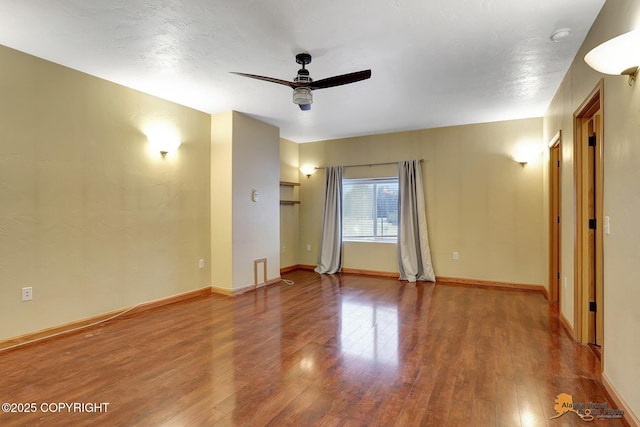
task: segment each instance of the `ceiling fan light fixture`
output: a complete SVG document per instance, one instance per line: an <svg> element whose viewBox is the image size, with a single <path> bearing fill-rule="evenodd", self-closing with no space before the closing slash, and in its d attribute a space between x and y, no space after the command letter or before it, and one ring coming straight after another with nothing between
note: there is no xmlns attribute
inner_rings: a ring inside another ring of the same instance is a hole
<svg viewBox="0 0 640 427"><path fill-rule="evenodd" d="M304 87L294 88L293 97L293 102L298 105L308 105L313 102L313 98L312 94L311 89Z"/></svg>

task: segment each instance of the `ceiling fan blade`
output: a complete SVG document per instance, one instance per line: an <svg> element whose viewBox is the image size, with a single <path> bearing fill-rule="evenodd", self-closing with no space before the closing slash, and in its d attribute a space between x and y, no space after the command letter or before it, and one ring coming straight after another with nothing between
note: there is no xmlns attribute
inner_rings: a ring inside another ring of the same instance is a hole
<svg viewBox="0 0 640 427"><path fill-rule="evenodd" d="M256 75L237 72L230 72L237 75L251 78L265 81L284 85L288 86L293 89L297 87L304 86L296 82L292 82L275 78Z"/></svg>
<svg viewBox="0 0 640 427"><path fill-rule="evenodd" d="M299 104L300 109L304 111L307 111L311 109L311 104Z"/></svg>
<svg viewBox="0 0 640 427"><path fill-rule="evenodd" d="M313 82L307 86L312 90L326 88L342 85L356 82L367 79L371 77L371 70L365 70L346 74L327 78Z"/></svg>

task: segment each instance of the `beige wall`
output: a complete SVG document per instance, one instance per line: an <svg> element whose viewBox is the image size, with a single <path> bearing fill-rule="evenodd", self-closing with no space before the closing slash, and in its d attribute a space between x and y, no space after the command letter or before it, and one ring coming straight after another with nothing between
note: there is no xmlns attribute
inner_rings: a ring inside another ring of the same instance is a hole
<svg viewBox="0 0 640 427"><path fill-rule="evenodd" d="M561 128L563 135L562 215L565 219L563 228L562 275L567 278L567 288L562 290L562 312L566 319L573 321L574 264L573 241L575 225L572 221L575 215L573 203L573 132L572 115L600 80L604 77L604 215L611 217L611 234L604 237L604 374L636 415L640 416L640 367L638 356L640 352L640 286L638 286L635 266L640 258L640 228L637 221L640 210L640 192L637 187L640 182L640 87L638 82L629 88L626 78L602 75L589 68L582 59L590 49L615 36L640 27L640 3L633 0L607 1L544 117L544 135L547 140Z"/></svg>
<svg viewBox="0 0 640 427"><path fill-rule="evenodd" d="M462 126L300 144L300 163L321 166L378 163L423 158L430 243L436 274L440 276L540 285L547 283L545 253L546 242L540 232L544 220L541 154L524 168L509 157L520 144L530 144L542 150L542 119L522 120ZM300 264L316 264L320 242L324 173L321 169L309 179L302 178L300 216ZM396 245L387 243L354 243L344 244L344 267L365 270L397 272ZM396 166L346 168L345 177L396 176ZM454 251L460 252L460 259L456 261L451 258Z"/></svg>
<svg viewBox="0 0 640 427"><path fill-rule="evenodd" d="M210 260L209 233L209 155L210 123L208 115L101 80L0 46L0 84L2 96L0 109L0 340L211 285L210 268L198 269L198 259ZM174 127L184 144L163 159L157 151L151 151L144 133L155 122ZM21 287L33 286L33 301L21 302Z"/></svg>
<svg viewBox="0 0 640 427"><path fill-rule="evenodd" d="M254 260L267 259L267 277L264 277L262 262L258 266L258 284L279 278L280 259L279 254L280 225L279 214L279 129L234 111L212 115L211 206L211 225L212 277L214 289L229 293L246 290L254 285ZM251 198L254 190L259 194L256 202Z"/></svg>
<svg viewBox="0 0 640 427"><path fill-rule="evenodd" d="M279 279L280 259L279 242L280 238L279 177L279 129L239 113L233 111L233 285L234 289L254 285L254 260L266 258L268 269L266 279L261 268L259 271L258 283ZM256 202L252 201L251 195L254 188L260 196Z"/></svg>

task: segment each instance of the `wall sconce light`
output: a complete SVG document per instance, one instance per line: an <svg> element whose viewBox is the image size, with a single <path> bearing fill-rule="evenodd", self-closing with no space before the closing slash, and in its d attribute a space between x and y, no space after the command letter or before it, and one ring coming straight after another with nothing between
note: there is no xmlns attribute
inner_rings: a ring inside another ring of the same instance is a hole
<svg viewBox="0 0 640 427"><path fill-rule="evenodd" d="M164 158L167 154L177 149L182 143L177 139L164 138L164 139L151 142Z"/></svg>
<svg viewBox="0 0 640 427"><path fill-rule="evenodd" d="M637 75L640 64L640 30L636 30L621 35L601 44L593 49L585 56L584 60L590 67L599 72L612 75L627 75L629 85L633 85Z"/></svg>
<svg viewBox="0 0 640 427"><path fill-rule="evenodd" d="M515 149L514 153L510 156L514 161L518 163L523 167L527 164L535 160L540 153L540 151L536 149L534 145L521 144Z"/></svg>
<svg viewBox="0 0 640 427"><path fill-rule="evenodd" d="M307 176L308 180L310 177L317 169L315 166L310 165L307 165L300 167L301 174L302 173Z"/></svg>
<svg viewBox="0 0 640 427"><path fill-rule="evenodd" d="M181 144L180 137L175 127L167 123L161 122L153 122L146 126L143 131L146 135L149 143L150 150L155 153L159 152L163 158L169 153L175 151Z"/></svg>

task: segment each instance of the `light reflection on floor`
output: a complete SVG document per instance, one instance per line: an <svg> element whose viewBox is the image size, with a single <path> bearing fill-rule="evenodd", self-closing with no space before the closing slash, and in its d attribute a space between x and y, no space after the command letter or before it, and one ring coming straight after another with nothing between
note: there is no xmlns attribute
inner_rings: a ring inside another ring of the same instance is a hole
<svg viewBox="0 0 640 427"><path fill-rule="evenodd" d="M363 303L362 299L352 300L346 298L341 301L339 340L343 355L354 358L386 365L398 366L398 340L399 328L397 307L388 305L377 304L373 301Z"/></svg>

